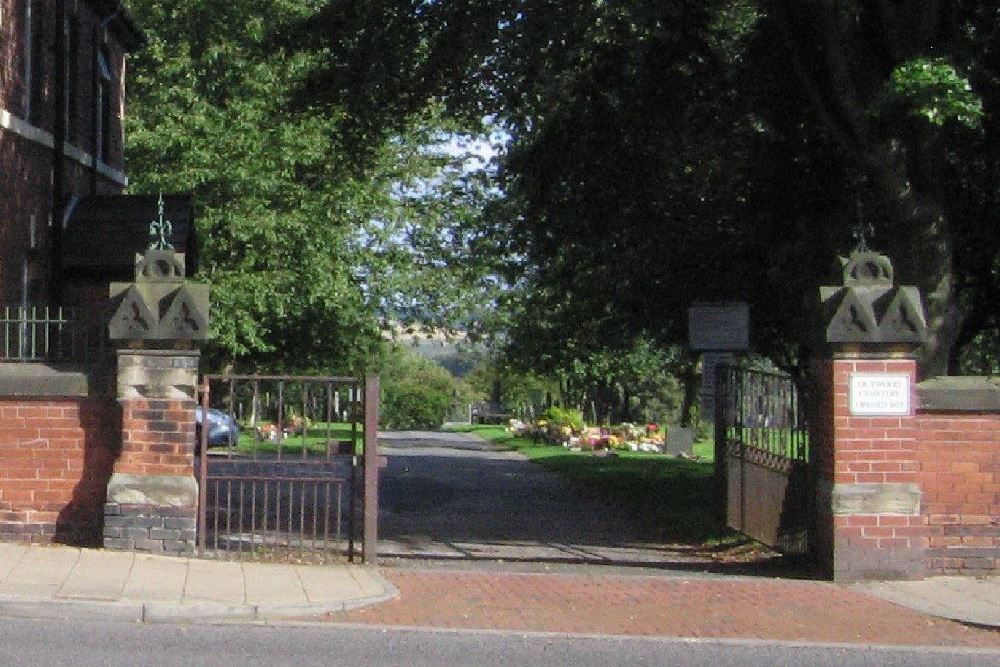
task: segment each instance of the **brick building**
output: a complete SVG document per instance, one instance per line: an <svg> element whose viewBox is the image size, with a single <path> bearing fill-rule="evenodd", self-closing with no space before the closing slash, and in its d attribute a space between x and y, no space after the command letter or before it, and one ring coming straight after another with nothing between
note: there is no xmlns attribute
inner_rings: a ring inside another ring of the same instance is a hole
<svg viewBox="0 0 1000 667"><path fill-rule="evenodd" d="M145 38L120 2L113 0L0 0L0 305L9 307L64 303L64 249L67 224L83 198L121 193L127 184L124 172L123 145L124 75L127 53L141 46Z"/></svg>
<svg viewBox="0 0 1000 667"><path fill-rule="evenodd" d="M101 545L108 488L119 468L135 474L128 478L141 488L146 473L175 472L186 489L192 486L196 352L180 353L186 383L182 401L166 402L144 378L141 389L159 402L142 399L150 414L141 414L115 378L120 366L108 335L109 282L134 278L137 256L150 246L150 223L161 212L174 222L170 240L180 253L193 253L190 195L125 195L123 116L126 54L142 46L146 39L119 0L0 0L0 540L53 541ZM182 522L193 540L193 506L170 508L170 522ZM165 363L155 350L150 356L176 375L173 356ZM139 509L115 505L115 521ZM153 420L169 434L150 434L146 421ZM135 521L147 526L152 519L139 513ZM168 429L163 412L173 406ZM177 391L177 379L171 375L170 391ZM145 449L145 459L133 450Z"/></svg>

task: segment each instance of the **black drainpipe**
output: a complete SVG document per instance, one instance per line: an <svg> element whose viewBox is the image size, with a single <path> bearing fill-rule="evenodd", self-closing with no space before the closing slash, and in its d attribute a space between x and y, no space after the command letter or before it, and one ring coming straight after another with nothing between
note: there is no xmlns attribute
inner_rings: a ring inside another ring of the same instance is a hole
<svg viewBox="0 0 1000 667"><path fill-rule="evenodd" d="M55 0L55 21L56 25L54 45L55 58L54 69L53 124L52 179L52 212L50 268L50 304L61 305L63 285L62 264L63 231L62 227L65 184L65 158L66 120L65 116L66 96L65 82L66 76L65 0Z"/></svg>

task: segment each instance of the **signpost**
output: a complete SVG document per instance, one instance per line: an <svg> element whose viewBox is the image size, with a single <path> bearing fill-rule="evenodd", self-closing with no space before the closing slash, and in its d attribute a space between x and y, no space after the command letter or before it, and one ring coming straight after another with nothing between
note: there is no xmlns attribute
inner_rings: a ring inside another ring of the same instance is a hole
<svg viewBox="0 0 1000 667"><path fill-rule="evenodd" d="M716 302L714 303L695 303L689 309L689 346L693 352L702 352L702 381L699 393L702 420L710 423L714 422L715 406L715 370L717 366L731 364L736 353L747 350L749 343L749 308L746 303L732 302Z"/></svg>

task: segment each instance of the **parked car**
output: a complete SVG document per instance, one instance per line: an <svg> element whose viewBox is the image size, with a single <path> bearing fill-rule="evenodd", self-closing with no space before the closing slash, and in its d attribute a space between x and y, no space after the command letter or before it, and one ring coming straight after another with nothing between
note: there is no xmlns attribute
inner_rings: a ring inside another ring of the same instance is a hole
<svg viewBox="0 0 1000 667"><path fill-rule="evenodd" d="M207 421L208 425L207 440L209 446L220 446L237 445L239 437L239 428L235 419L226 412L210 407L207 412ZM203 407L198 406L195 413L196 421L196 430L195 451L196 455L200 453L202 425L205 420Z"/></svg>

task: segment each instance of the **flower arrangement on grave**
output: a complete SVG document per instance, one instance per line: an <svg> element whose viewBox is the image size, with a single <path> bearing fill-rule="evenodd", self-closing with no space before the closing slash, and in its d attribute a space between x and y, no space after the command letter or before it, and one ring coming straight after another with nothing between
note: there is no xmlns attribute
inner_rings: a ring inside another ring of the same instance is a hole
<svg viewBox="0 0 1000 667"><path fill-rule="evenodd" d="M529 437L537 441L558 445L573 450L598 451L610 449L651 452L662 452L665 439L665 428L655 423L636 424L627 422L607 427L584 425L578 411L563 411L556 409L545 412L547 417L530 422L513 419L509 422L508 431L518 436Z"/></svg>

